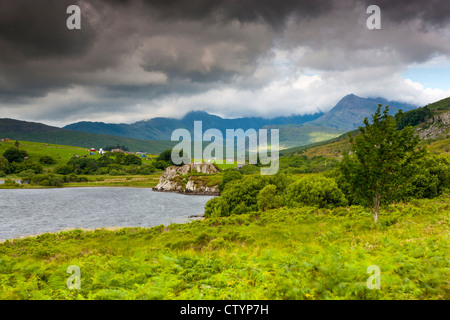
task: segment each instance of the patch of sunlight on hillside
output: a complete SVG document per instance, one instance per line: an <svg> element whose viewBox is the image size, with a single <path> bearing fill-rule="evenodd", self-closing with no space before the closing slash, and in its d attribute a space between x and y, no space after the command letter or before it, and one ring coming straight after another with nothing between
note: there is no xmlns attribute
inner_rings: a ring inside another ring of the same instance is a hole
<svg viewBox="0 0 450 320"><path fill-rule="evenodd" d="M342 134L338 133L328 133L317 131L315 132L313 132L309 133L310 139L310 143L314 143L323 141L335 138Z"/></svg>

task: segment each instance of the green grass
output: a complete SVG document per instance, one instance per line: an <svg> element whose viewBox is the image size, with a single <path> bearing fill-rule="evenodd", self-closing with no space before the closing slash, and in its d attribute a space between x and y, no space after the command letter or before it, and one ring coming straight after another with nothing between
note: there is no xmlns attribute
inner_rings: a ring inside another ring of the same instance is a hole
<svg viewBox="0 0 450 320"><path fill-rule="evenodd" d="M76 147L63 145L58 145L45 143L26 141L19 141L20 145L18 149L28 151L29 157L38 161L42 156L46 155L50 156L58 162L50 168L60 165L65 164L76 154L80 156L89 155L89 150L85 148ZM5 141L0 143L0 156L8 149L14 146L15 141ZM91 157L96 158L101 157L97 152L95 155L91 155Z"/></svg>
<svg viewBox="0 0 450 320"><path fill-rule="evenodd" d="M152 228L128 228L112 230L101 229L89 231L74 230L9 241L0 244L0 299L449 299L449 248L448 227L450 207L450 196L446 195L432 200L414 200L407 204L395 204L382 212L379 225L375 227L370 213L361 207L339 208L328 210L306 207L291 209L283 208L266 212L212 219ZM366 269L372 265L380 266L381 273L381 290L369 290L365 285L369 275ZM78 265L81 271L81 290L69 290L66 286L69 265Z"/></svg>

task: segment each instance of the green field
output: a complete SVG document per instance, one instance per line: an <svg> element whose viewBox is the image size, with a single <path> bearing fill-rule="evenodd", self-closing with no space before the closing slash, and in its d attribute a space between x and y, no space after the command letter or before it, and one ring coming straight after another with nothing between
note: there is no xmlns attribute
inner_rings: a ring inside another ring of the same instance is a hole
<svg viewBox="0 0 450 320"><path fill-rule="evenodd" d="M429 200L414 200L406 204L400 203L389 207L382 212L380 225L374 226L371 214L363 208L356 206L331 210L304 207L292 209L283 208L262 213L256 213L150 228L129 228L113 230L100 229L92 231L74 230L9 241L0 244L0 299L446 299L450 298L450 272L448 227L450 208L450 195ZM65 285L69 275L65 272L70 265L79 266L81 273L81 288L69 290ZM369 289L366 284L368 278L367 267L379 265L381 289Z"/></svg>
<svg viewBox="0 0 450 320"><path fill-rule="evenodd" d="M54 165L55 167L66 163L76 154L80 156L89 155L89 150L85 148L76 147L70 146L36 142L26 141L19 141L20 144L19 149L26 150L31 158L39 159L41 156L48 155L55 159L57 163ZM8 141L0 142L0 156L8 149L14 146L15 141ZM101 156L96 153L95 155L91 155L91 157L97 158Z"/></svg>

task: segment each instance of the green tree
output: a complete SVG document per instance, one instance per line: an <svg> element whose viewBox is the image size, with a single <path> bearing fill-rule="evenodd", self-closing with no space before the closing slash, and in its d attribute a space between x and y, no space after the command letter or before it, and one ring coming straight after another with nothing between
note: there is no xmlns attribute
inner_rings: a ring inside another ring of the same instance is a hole
<svg viewBox="0 0 450 320"><path fill-rule="evenodd" d="M7 159L9 163L15 162L19 163L25 160L23 159L28 156L28 153L27 152L23 150L19 150L15 148L11 147L4 152L3 157Z"/></svg>
<svg viewBox="0 0 450 320"><path fill-rule="evenodd" d="M341 174L338 180L342 182L351 196L362 204L370 208L376 225L378 221L380 206L402 198L405 192L402 188L414 175L414 163L423 156L424 150L420 149L416 150L419 140L411 126L407 126L401 130L397 130L397 124L402 115L401 110L393 117L388 114L389 106L381 113L381 106L380 104L372 118L372 123L365 117L363 126L359 128L359 134L354 137L349 134L351 150L350 154L345 154L339 169Z"/></svg>

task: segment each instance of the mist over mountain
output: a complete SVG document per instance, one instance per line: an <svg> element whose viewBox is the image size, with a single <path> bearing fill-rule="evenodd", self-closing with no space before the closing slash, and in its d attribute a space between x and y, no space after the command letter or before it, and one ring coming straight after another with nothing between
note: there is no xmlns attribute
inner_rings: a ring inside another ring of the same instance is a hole
<svg viewBox="0 0 450 320"><path fill-rule="evenodd" d="M203 131L212 128L218 129L225 135L225 129L241 129L246 130L252 128L256 130L268 125L278 125L301 124L317 119L325 113L318 113L307 115L298 115L286 117L279 117L271 119L267 119L259 117L250 117L231 119L225 119L218 116L209 114L203 111L194 111L188 113L181 119L159 117L130 124L114 124L99 122L89 122L85 121L67 125L63 128L72 130L99 134L116 135L126 137L141 139L164 140L170 140L171 135L174 130L180 128L188 129L192 134L193 130L194 121L202 121L202 127Z"/></svg>
<svg viewBox="0 0 450 320"><path fill-rule="evenodd" d="M400 109L406 112L417 107L410 104L387 100L383 98L363 98L350 93L344 97L327 113L318 113L306 115L297 115L267 119L259 117L248 117L232 119L227 119L201 111L188 112L183 118L179 119L159 117L130 124L115 124L99 122L91 122L85 121L67 125L63 128L70 130L140 139L161 140L170 140L172 132L176 129L183 128L193 133L194 121L202 121L202 131L212 128L220 130L225 138L226 129L241 129L246 130L252 128L256 130L263 128L280 130L280 147L285 148L299 146L322 141L336 137L348 131L353 130L362 125L365 117L369 118L376 110L379 104L390 106L390 113L394 114Z"/></svg>
<svg viewBox="0 0 450 320"><path fill-rule="evenodd" d="M400 108L404 112L411 110L418 106L394 101L389 101L383 98L362 98L350 93L344 97L329 111L325 114L309 123L311 125L322 126L330 128L348 131L353 130L362 125L365 117L371 118L369 117L376 111L379 104L389 106L390 114L396 114Z"/></svg>

